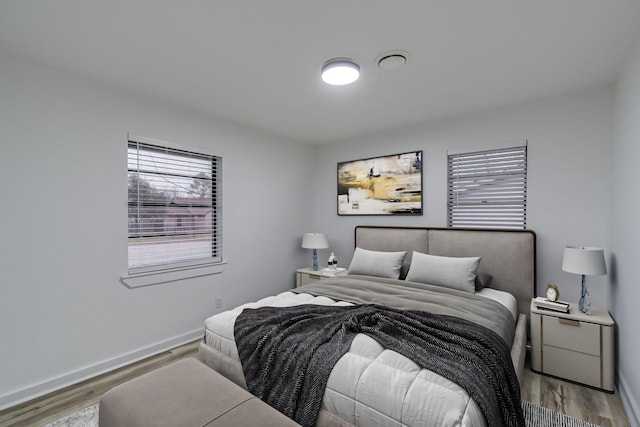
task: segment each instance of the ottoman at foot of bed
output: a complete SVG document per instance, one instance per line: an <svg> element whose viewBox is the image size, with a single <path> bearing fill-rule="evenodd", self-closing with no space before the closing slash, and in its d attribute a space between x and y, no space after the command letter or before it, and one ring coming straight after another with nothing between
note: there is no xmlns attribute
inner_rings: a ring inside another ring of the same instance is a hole
<svg viewBox="0 0 640 427"><path fill-rule="evenodd" d="M138 427L149 426L160 427L223 426L246 427L258 425L262 427L297 426L299 425L245 390L195 359L191 358L179 361L141 376L111 389L100 400L99 427Z"/></svg>

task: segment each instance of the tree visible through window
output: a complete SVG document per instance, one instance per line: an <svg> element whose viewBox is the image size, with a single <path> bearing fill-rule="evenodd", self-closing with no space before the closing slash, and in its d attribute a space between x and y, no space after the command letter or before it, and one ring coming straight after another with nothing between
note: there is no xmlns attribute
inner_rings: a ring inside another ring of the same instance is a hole
<svg viewBox="0 0 640 427"><path fill-rule="evenodd" d="M521 229L526 228L527 156L527 145L525 140L523 143L478 151L448 151L448 227L458 227L516 228Z"/></svg>
<svg viewBox="0 0 640 427"><path fill-rule="evenodd" d="M212 264L222 261L220 184L221 157L187 151L134 140L130 137L128 145L128 262L130 274Z"/></svg>

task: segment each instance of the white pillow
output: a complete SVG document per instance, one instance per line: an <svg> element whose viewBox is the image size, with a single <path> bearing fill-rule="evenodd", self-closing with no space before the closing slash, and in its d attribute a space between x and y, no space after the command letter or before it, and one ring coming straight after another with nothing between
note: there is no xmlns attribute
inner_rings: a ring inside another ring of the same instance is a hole
<svg viewBox="0 0 640 427"><path fill-rule="evenodd" d="M436 256L413 251L411 264L405 280L447 287L473 293L475 293L475 282L477 270L481 259L480 257L452 257Z"/></svg>
<svg viewBox="0 0 640 427"><path fill-rule="evenodd" d="M366 250L358 247L356 247L348 270L348 274L353 274L374 276L387 278L398 279L400 274L406 252L386 252Z"/></svg>

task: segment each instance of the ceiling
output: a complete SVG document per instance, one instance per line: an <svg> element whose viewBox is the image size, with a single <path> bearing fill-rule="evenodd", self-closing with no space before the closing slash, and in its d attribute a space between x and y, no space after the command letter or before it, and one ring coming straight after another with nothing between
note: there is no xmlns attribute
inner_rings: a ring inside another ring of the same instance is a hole
<svg viewBox="0 0 640 427"><path fill-rule="evenodd" d="M303 143L322 143L344 140L422 122L614 82L640 35L640 0L398 0L197 0L15 0L0 2L0 50L222 118ZM320 66L329 58L346 55L361 63L361 78L351 86L334 87L324 84L320 78ZM410 52L409 62L399 70L380 70L374 61L382 52L401 49Z"/></svg>

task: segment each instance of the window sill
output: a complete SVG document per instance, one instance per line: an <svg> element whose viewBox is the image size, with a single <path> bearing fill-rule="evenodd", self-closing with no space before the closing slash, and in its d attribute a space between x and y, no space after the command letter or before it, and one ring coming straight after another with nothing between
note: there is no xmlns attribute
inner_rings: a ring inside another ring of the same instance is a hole
<svg viewBox="0 0 640 427"><path fill-rule="evenodd" d="M214 265L193 267L189 268L170 270L159 272L154 272L122 276L120 281L126 286L130 288L134 288L150 286L172 282L191 278L200 277L222 273L226 267L227 262L223 261Z"/></svg>

